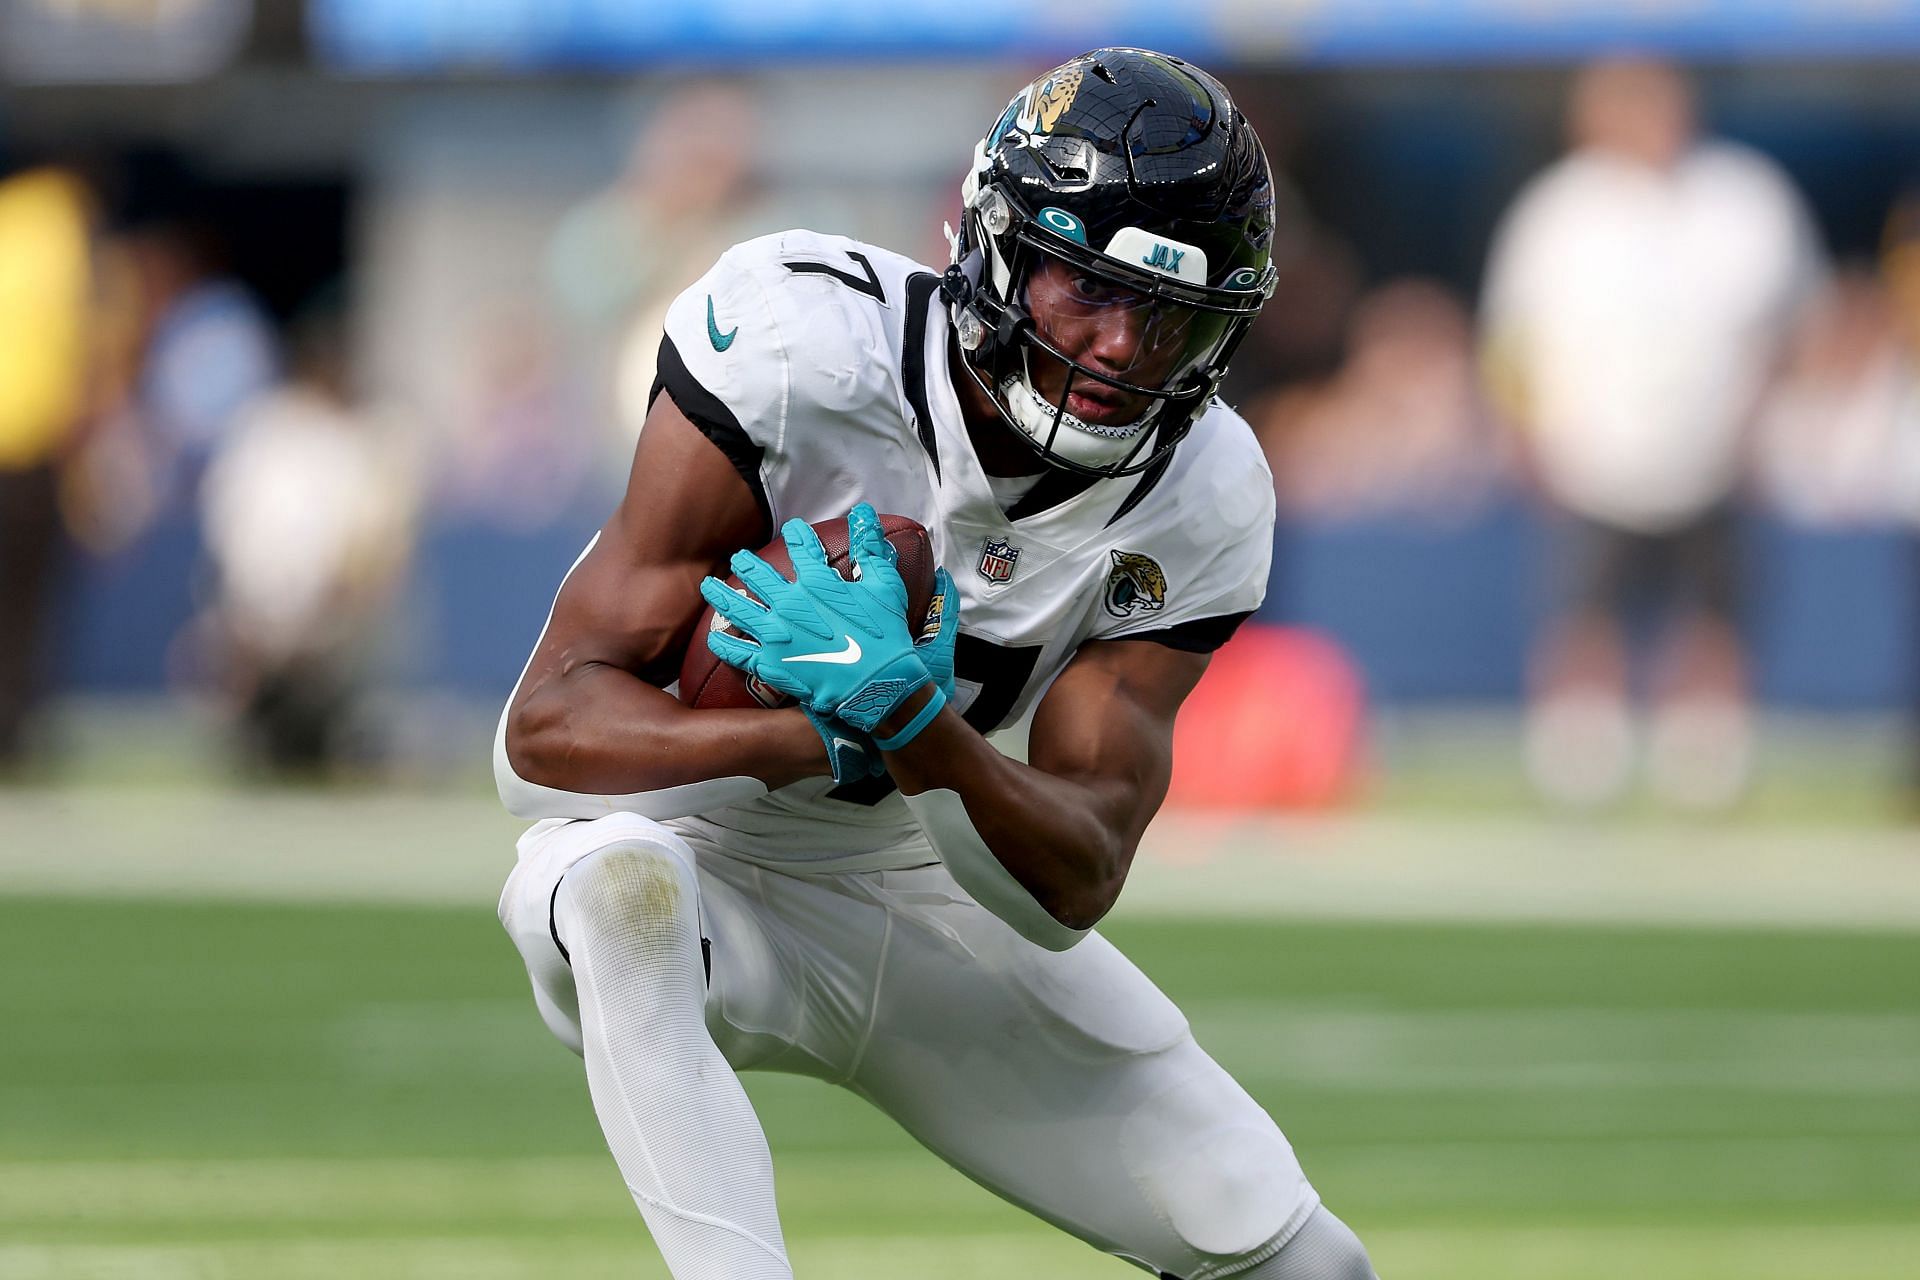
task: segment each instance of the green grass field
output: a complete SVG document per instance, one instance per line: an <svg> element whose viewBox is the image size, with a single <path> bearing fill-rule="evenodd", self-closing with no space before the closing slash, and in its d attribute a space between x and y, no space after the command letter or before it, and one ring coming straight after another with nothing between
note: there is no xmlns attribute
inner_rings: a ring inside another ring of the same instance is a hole
<svg viewBox="0 0 1920 1280"><path fill-rule="evenodd" d="M1189 1012L1199 1037L1279 1118L1324 1196L1363 1234L1386 1280L1895 1278L1920 1275L1920 932L1125 919L1109 931ZM547 1037L526 997L518 961L486 909L123 901L13 895L0 908L0 1278L665 1277L594 1126L577 1061ZM1027 1219L942 1167L860 1102L811 1081L755 1076L749 1083L771 1137L788 1240L801 1277L1118 1277L1139 1274Z"/></svg>

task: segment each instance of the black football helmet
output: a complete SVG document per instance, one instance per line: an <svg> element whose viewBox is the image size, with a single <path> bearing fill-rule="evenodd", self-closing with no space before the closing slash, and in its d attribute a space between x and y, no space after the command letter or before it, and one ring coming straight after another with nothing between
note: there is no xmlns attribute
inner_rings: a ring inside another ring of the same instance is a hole
<svg viewBox="0 0 1920 1280"><path fill-rule="evenodd" d="M1067 61L1020 92L976 149L944 289L965 367L1005 418L1050 464L1083 474L1117 476L1144 471L1171 452L1218 389L1229 359L1276 284L1271 260L1276 192L1263 147L1222 84L1200 69L1166 55L1130 48L1102 48ZM1037 297L1047 318L1061 316L1126 334L1104 355L1069 349L1034 323ZM1058 392L1042 394L1035 355L1055 363L1044 380L1065 377ZM1145 406L1127 422L1109 421L1129 406Z"/></svg>

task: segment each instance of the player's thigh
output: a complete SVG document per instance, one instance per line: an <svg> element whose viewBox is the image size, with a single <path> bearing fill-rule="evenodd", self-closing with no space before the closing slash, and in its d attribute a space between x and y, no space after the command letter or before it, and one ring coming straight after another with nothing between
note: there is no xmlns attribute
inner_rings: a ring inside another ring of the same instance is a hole
<svg viewBox="0 0 1920 1280"><path fill-rule="evenodd" d="M620 813L593 820L551 820L534 825L519 841L519 860L502 893L498 915L526 965L538 1010L551 1032L577 1054L582 1051L579 1006L567 945L555 920L555 899L569 874L579 879L593 859L645 859L655 864L660 892L654 897L658 912L686 913L692 929L645 929L636 926L635 945L657 946L668 938L690 950L697 946L707 981L703 1013L710 1032L729 1061L740 1068L781 1048L777 1041L740 1031L724 1016L728 1001L762 1012L762 1023L777 1024L775 1011L792 1002L790 984L757 916L758 909L722 867L696 855L681 836L659 823L633 814Z"/></svg>
<svg viewBox="0 0 1920 1280"><path fill-rule="evenodd" d="M992 923L959 931L966 955L934 930L897 927L871 1045L854 1085L944 1159L1010 1200L1105 1250L1191 1280L1228 1273L1277 1248L1319 1203L1284 1136L1268 1114L1194 1042L1179 1011L1134 965L1097 934L1066 953L1045 952Z"/></svg>

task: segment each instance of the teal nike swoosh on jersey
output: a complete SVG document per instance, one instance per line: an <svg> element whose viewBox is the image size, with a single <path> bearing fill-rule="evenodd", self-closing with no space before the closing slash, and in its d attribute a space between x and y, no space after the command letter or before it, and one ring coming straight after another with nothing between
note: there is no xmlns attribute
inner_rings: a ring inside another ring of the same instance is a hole
<svg viewBox="0 0 1920 1280"><path fill-rule="evenodd" d="M709 295L707 305L707 321L710 340L714 350L718 352L725 352L732 344L739 331L739 326L724 334L717 327L713 296Z"/></svg>

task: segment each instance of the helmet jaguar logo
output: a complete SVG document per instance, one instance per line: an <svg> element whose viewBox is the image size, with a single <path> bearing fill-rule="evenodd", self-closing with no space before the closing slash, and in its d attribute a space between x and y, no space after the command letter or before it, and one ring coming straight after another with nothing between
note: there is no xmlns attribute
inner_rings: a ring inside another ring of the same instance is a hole
<svg viewBox="0 0 1920 1280"><path fill-rule="evenodd" d="M1024 126L1031 132L1042 134L1050 133L1060 119L1071 106L1082 83L1083 73L1078 67L1056 73L1043 82L1031 93L1027 110L1031 114Z"/></svg>
<svg viewBox="0 0 1920 1280"><path fill-rule="evenodd" d="M1164 572L1155 560L1144 554L1111 549L1112 564L1104 594L1104 605L1112 616L1126 618L1137 610L1150 612L1164 608L1167 584Z"/></svg>

